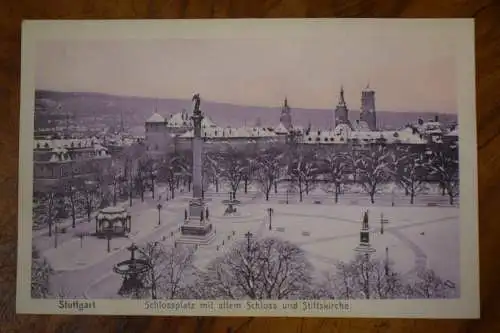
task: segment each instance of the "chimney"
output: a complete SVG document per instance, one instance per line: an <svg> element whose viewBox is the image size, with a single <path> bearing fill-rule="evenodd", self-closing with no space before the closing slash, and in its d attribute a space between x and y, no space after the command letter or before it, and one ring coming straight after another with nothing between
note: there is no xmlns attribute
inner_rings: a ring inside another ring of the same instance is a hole
<svg viewBox="0 0 500 333"><path fill-rule="evenodd" d="M435 122L439 122L439 116L437 115L435 115L435 119L434 120Z"/></svg>

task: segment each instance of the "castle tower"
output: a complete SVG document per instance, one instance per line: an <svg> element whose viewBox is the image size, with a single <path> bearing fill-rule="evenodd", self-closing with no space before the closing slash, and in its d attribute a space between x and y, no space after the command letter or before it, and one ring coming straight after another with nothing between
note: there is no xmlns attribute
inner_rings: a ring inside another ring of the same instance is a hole
<svg viewBox="0 0 500 333"><path fill-rule="evenodd" d="M361 101L361 106L360 121L365 121L371 131L376 131L377 129L376 113L375 108L375 91L369 87L369 83L362 92Z"/></svg>
<svg viewBox="0 0 500 333"><path fill-rule="evenodd" d="M348 118L348 110L344 95L344 90L342 85L341 88L339 96L339 100L334 112L335 126L333 127L335 127L341 124L346 124L352 127L350 122Z"/></svg>
<svg viewBox="0 0 500 333"><path fill-rule="evenodd" d="M145 140L147 151L148 156L152 158L160 158L163 156L166 149L166 121L164 117L157 113L157 108L155 105L155 111L150 118L146 120L145 125Z"/></svg>
<svg viewBox="0 0 500 333"><path fill-rule="evenodd" d="M292 128L292 124L291 109L289 105L288 104L287 98L285 96L284 103L281 109L280 122L287 130L290 130Z"/></svg>

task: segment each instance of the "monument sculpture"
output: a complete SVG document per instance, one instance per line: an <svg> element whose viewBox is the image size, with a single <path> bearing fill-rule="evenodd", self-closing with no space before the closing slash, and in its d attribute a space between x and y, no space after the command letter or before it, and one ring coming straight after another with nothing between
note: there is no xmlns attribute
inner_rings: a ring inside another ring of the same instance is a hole
<svg viewBox="0 0 500 333"><path fill-rule="evenodd" d="M370 242L370 233L368 216L368 212L366 211L365 211L363 216L362 225L360 232L360 242L359 244L354 250L359 253L365 256L367 260L371 254L376 251L372 246Z"/></svg>
<svg viewBox="0 0 500 333"><path fill-rule="evenodd" d="M204 117L200 108L200 98L199 94L195 94L192 99L194 103L193 113L191 117L193 124L193 129L194 133L192 141L193 167L192 166L193 194L193 198L190 200L188 209L185 211L184 222L181 228L181 235L177 243L205 245L210 243L215 237L214 229L212 225L208 220L208 209L203 198L202 187L202 156L203 142L201 133L202 121Z"/></svg>

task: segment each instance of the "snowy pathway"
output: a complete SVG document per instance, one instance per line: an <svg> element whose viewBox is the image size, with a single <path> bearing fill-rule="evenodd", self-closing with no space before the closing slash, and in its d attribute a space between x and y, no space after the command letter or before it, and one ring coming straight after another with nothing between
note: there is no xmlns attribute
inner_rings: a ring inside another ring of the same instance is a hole
<svg viewBox="0 0 500 333"><path fill-rule="evenodd" d="M404 274L406 275L410 275L419 271L422 269L426 268L427 264L427 256L423 250L416 244L397 229L393 228L386 231L389 232L399 239L402 243L409 247L413 252L415 256L415 263L413 268L409 271Z"/></svg>
<svg viewBox="0 0 500 333"><path fill-rule="evenodd" d="M108 256L104 259L93 265L82 270L60 272L52 277L51 282L52 288L50 289L57 291L61 289L68 294L64 297L82 297L87 289L97 281L101 280L112 274L116 274L112 270L114 265L119 262L130 259L130 252L124 248L123 248ZM143 243L160 240L162 235L167 235L178 229L178 224L174 222L163 225L153 233L139 239L135 239L134 242L140 246ZM129 244L133 244L131 240Z"/></svg>

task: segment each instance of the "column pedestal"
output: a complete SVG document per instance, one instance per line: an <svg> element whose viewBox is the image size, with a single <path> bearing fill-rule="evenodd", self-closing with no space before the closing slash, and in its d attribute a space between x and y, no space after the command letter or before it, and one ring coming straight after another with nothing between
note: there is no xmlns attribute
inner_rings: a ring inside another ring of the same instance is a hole
<svg viewBox="0 0 500 333"><path fill-rule="evenodd" d="M206 205L202 199L195 198L190 201L189 206L187 219L186 219L181 227L181 237L175 241L178 243L183 244L191 244L206 245L212 242L215 238L215 231L212 224L206 220L205 212L206 210Z"/></svg>

